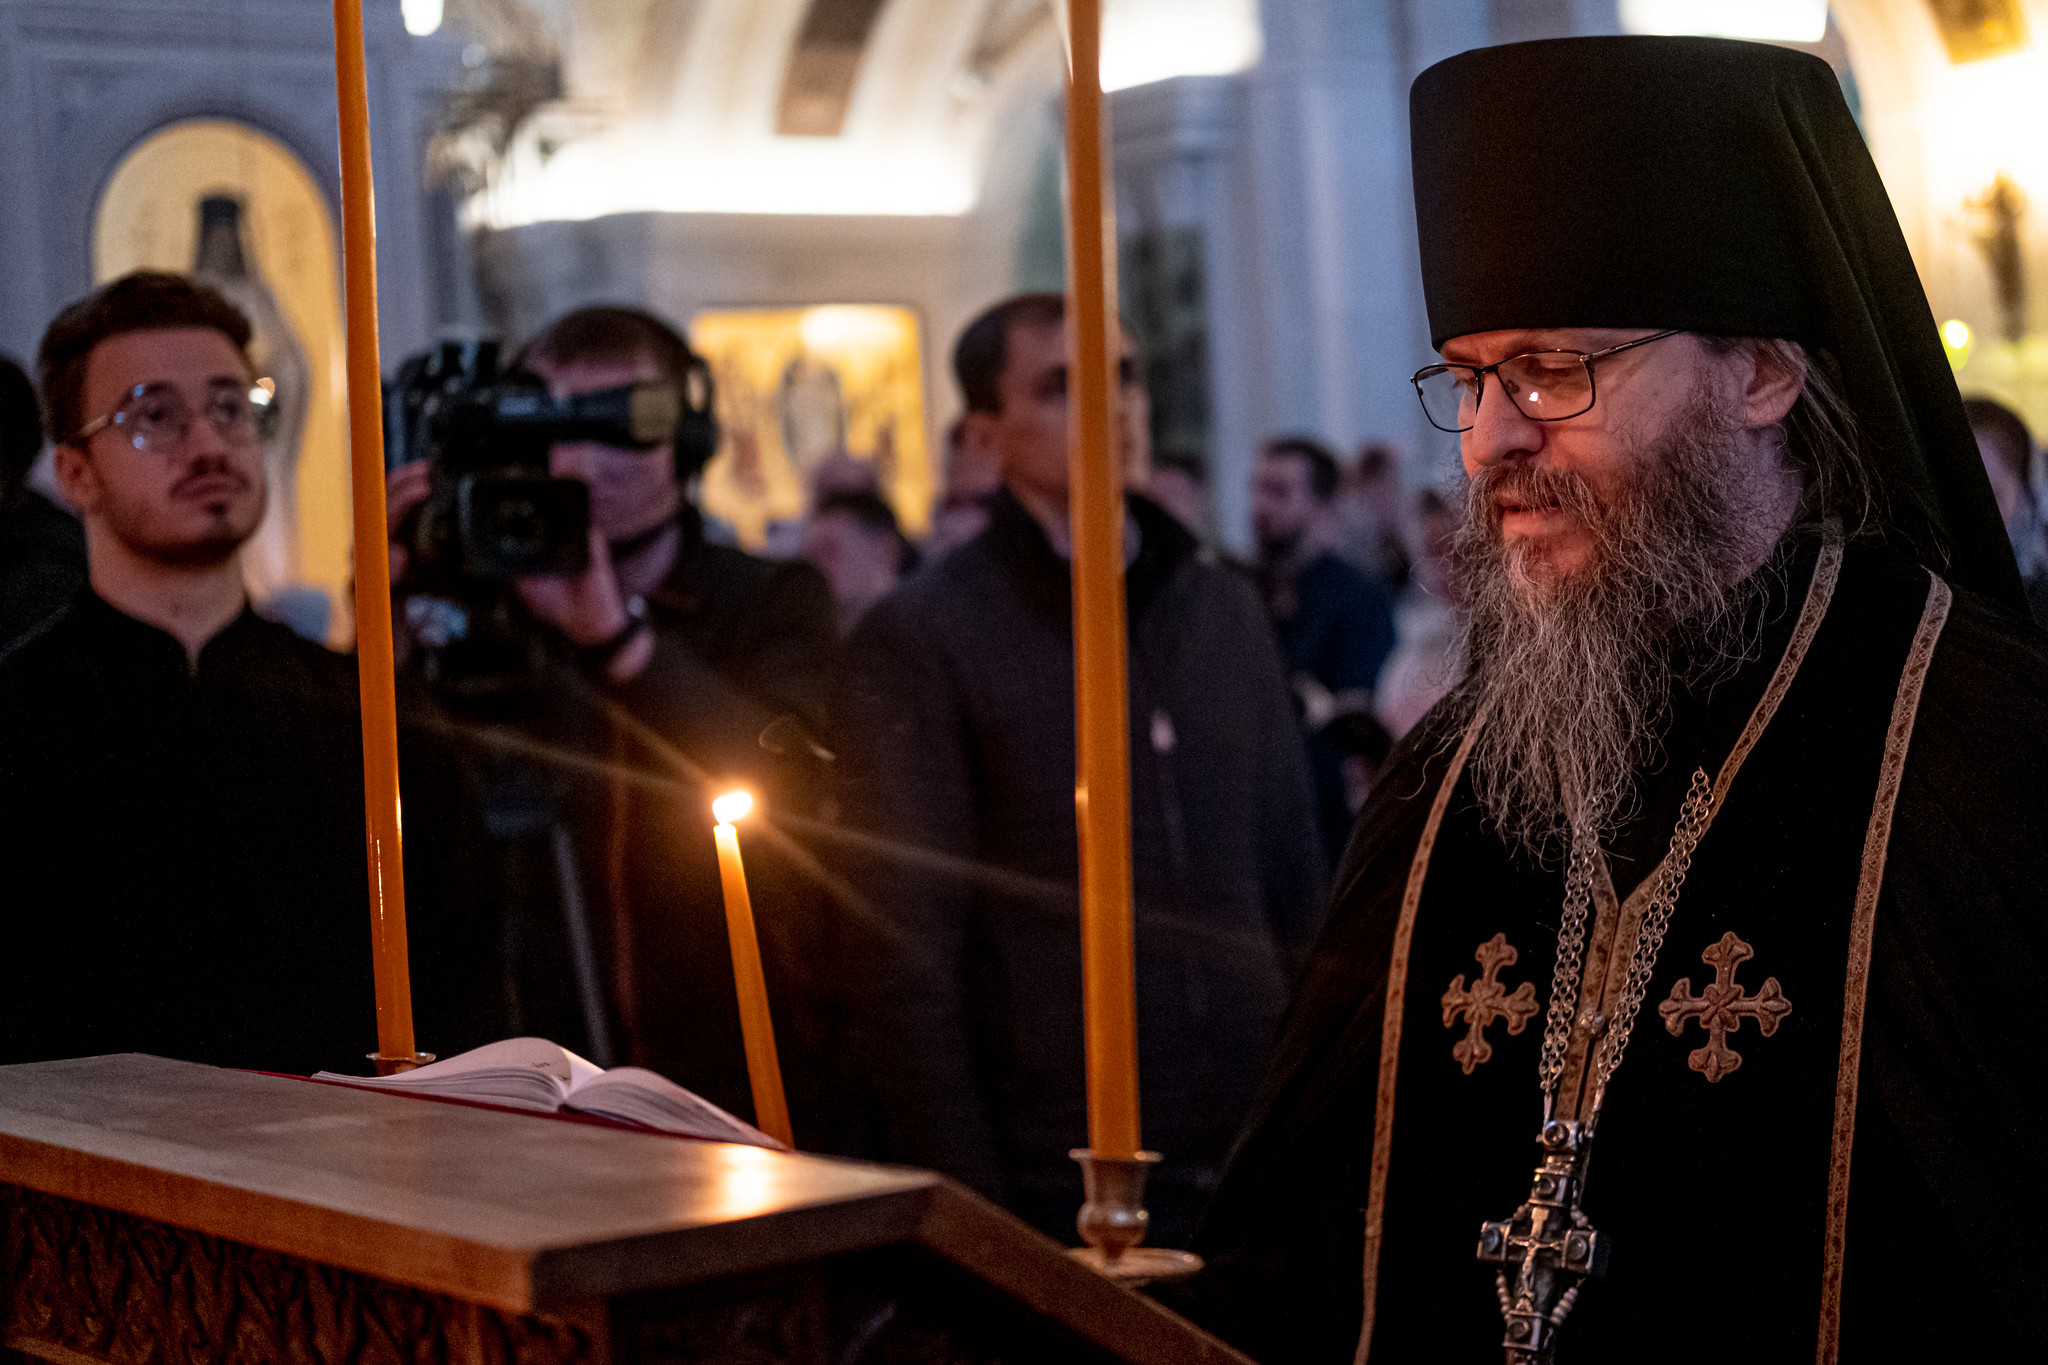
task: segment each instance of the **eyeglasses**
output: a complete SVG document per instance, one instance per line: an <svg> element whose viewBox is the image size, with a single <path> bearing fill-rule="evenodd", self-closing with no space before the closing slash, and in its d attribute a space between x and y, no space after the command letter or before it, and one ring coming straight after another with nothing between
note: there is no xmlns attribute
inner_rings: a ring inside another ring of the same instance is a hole
<svg viewBox="0 0 2048 1365"><path fill-rule="evenodd" d="M80 428L65 444L82 445L103 430L114 429L135 449L144 453L173 454L182 448L198 415L180 391L167 383L149 383L136 385L115 409ZM253 446L267 438L275 424L275 383L265 377L251 385L223 378L209 383L204 414L222 440L230 445Z"/></svg>
<svg viewBox="0 0 2048 1365"><path fill-rule="evenodd" d="M1536 421L1558 421L1584 414L1594 406L1596 396L1592 362L1680 333L1678 328L1660 332L1593 353L1564 350L1542 350L1523 353L1484 367L1449 364L1430 365L1418 371L1411 379L1430 424L1443 431L1455 434L1472 429L1483 394L1485 376L1493 373L1502 391L1523 415Z"/></svg>

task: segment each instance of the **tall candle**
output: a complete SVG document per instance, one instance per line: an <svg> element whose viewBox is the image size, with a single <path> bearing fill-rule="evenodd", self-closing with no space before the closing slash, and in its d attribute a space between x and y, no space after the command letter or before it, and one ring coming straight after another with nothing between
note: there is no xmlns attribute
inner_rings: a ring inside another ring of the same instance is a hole
<svg viewBox="0 0 2048 1365"><path fill-rule="evenodd" d="M754 921L735 824L753 809L750 794L740 791L721 796L713 802L714 829L746 1058L756 1114L756 1126L788 1147L794 1146Z"/></svg>
<svg viewBox="0 0 2048 1365"><path fill-rule="evenodd" d="M1105 191L1105 146L1100 78L1100 0L1070 0L1066 124L1068 183L1069 322L1073 338L1069 457L1077 734L1077 816L1079 835L1082 952L1090 1149L1099 1157L1131 1159L1139 1149L1139 1130L1123 560L1124 503L1116 442L1118 389L1115 297L1113 202Z"/></svg>
<svg viewBox="0 0 2048 1365"><path fill-rule="evenodd" d="M378 344L374 211L361 0L333 0L340 148L357 645L366 807L366 831L378 1044L375 1062L380 1075L405 1070L428 1058L416 1053L410 992L401 829L382 417L382 381Z"/></svg>

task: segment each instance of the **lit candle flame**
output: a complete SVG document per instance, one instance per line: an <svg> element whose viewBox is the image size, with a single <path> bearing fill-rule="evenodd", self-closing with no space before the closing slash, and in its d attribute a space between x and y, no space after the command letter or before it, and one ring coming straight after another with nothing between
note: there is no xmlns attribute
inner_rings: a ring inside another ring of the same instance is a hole
<svg viewBox="0 0 2048 1365"><path fill-rule="evenodd" d="M720 796L713 801L712 807L715 819L722 824L732 824L750 813L753 807L753 799L749 791L737 790Z"/></svg>

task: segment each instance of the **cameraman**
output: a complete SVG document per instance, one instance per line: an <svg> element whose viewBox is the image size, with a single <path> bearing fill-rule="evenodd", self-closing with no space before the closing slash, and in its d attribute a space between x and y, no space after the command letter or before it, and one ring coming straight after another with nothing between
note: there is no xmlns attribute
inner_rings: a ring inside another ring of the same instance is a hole
<svg viewBox="0 0 2048 1365"><path fill-rule="evenodd" d="M589 567L579 575L515 579L517 605L544 661L534 685L511 703L448 702L458 721L505 725L555 751L554 760L484 746L485 805L500 838L498 867L479 871L504 884L514 1012L506 1030L551 1035L602 1062L646 1065L740 1114L751 1113L708 801L731 782L762 796L765 816L809 812L824 784L808 770L837 651L833 607L825 581L808 564L771 562L705 541L701 517L685 493L711 452L711 428L683 423L687 451L673 439L643 450L583 441L552 446L550 474L589 485ZM643 310L593 306L565 315L527 343L517 363L559 398L636 385L669 385L687 394L697 360L677 332ZM799 1126L812 1111L808 1146L823 1122L805 1060L830 1048L817 1041L820 995L800 973L817 949L797 937L820 926L816 889L757 837L748 850L777 1025ZM429 463L398 467L388 479L395 582L407 572L404 526L430 492Z"/></svg>

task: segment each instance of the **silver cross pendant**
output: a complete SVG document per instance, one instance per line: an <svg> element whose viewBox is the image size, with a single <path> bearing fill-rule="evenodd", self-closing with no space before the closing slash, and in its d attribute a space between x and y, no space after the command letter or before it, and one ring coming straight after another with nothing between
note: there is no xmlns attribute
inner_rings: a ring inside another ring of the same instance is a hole
<svg viewBox="0 0 2048 1365"><path fill-rule="evenodd" d="M1591 1136L1578 1121L1547 1120L1537 1141L1543 1154L1535 1171L1530 1195L1509 1220L1483 1223L1477 1253L1479 1260L1497 1265L1496 1286L1505 1324L1504 1344L1507 1365L1547 1365L1552 1359L1556 1332L1573 1307L1584 1279L1604 1273L1609 1250L1608 1240L1592 1228L1578 1207L1591 1147Z"/></svg>

